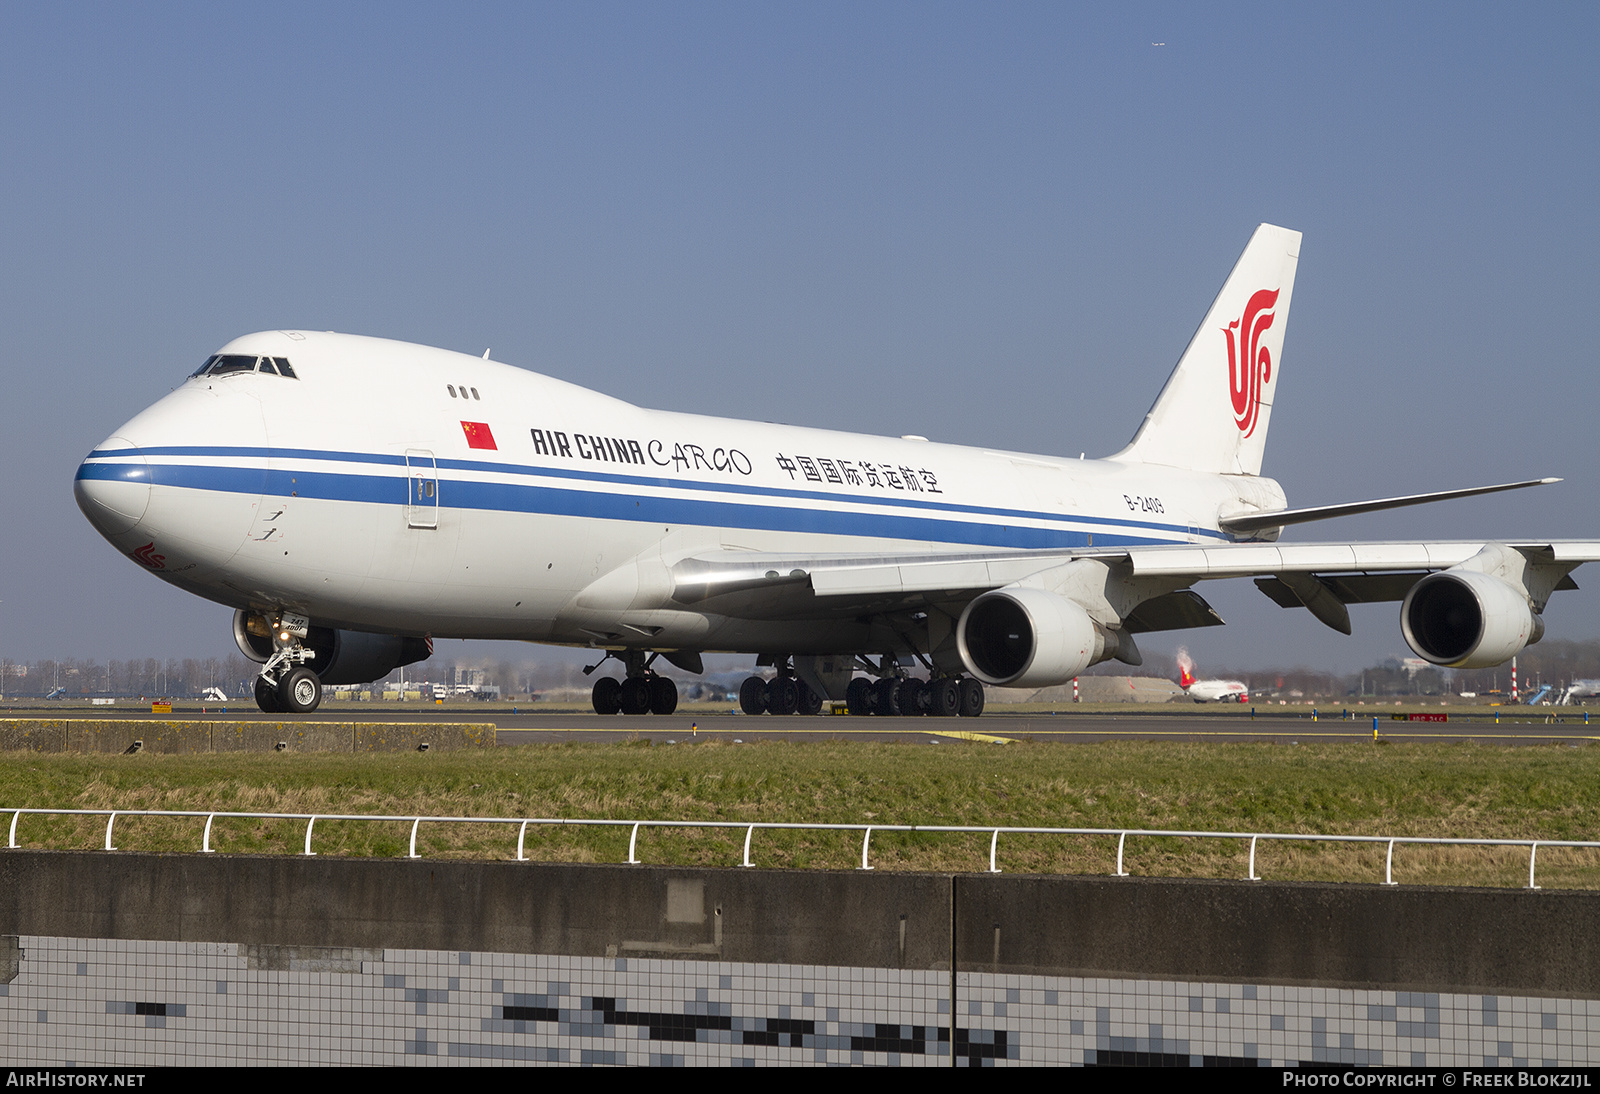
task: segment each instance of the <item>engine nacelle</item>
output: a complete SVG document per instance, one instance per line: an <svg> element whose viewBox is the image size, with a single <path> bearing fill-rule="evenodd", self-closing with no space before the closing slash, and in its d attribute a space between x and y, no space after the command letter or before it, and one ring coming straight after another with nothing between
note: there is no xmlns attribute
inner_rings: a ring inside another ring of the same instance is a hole
<svg viewBox="0 0 1600 1094"><path fill-rule="evenodd" d="M233 634L237 647L246 658L258 663L265 663L272 655L274 646L268 621L261 615L236 609L233 619Z"/></svg>
<svg viewBox="0 0 1600 1094"><path fill-rule="evenodd" d="M1451 569L1424 577L1411 588L1401 607L1401 625L1406 642L1419 656L1434 664L1454 668L1483 668L1501 664L1544 635L1543 620L1532 611L1526 593L1501 579L1478 571Z"/></svg>
<svg viewBox="0 0 1600 1094"><path fill-rule="evenodd" d="M1106 658L1107 637L1078 603L1037 588L1015 587L991 591L970 601L958 622L956 632L958 652L966 669L987 685L1040 688L1065 683L1090 665Z"/></svg>
<svg viewBox="0 0 1600 1094"><path fill-rule="evenodd" d="M317 627L310 627L305 642L315 655L306 665L316 672L322 683L331 685L364 683L385 677L396 668L427 659L432 654L426 639ZM246 657L263 664L272 656L274 645L270 628L262 616L240 610L235 613L233 628L236 644Z"/></svg>

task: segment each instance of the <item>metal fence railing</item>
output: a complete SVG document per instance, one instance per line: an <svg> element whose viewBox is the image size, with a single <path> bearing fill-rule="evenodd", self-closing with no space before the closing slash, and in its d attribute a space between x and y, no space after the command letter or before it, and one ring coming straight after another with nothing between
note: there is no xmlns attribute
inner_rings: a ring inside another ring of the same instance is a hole
<svg viewBox="0 0 1600 1094"><path fill-rule="evenodd" d="M642 829L744 829L742 867L753 867L752 846L757 832L785 830L859 832L862 838L860 870L870 870L871 839L875 833L989 834L989 872L999 873L999 837L1029 835L1092 837L1116 837L1115 877L1131 876L1124 866L1127 840L1151 837L1249 841L1247 880L1263 880L1256 871L1256 850L1262 841L1288 843L1335 843L1385 845L1385 885L1392 885L1395 847L1425 845L1528 848L1528 889L1536 889L1537 852L1541 848L1600 848L1600 841L1433 837L1131 829L934 825L849 824L691 820L632 820L576 818L469 817L351 814L262 813L250 812L23 808L0 809L0 814L11 812L7 849L17 849L18 821L25 815L106 817L103 850L114 851L114 825L119 817L205 818L199 851L212 854L213 823L218 819L305 821L303 856L314 856L313 837L317 821L411 823L407 857L417 860L417 833L423 824L517 825L516 861L529 861L524 851L529 827L579 827L630 828L627 864L639 864L638 839Z"/></svg>

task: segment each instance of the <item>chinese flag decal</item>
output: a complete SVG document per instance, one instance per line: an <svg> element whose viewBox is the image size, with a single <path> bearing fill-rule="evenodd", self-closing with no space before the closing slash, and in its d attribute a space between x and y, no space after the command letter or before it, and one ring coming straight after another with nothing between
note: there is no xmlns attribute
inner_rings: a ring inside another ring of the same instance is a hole
<svg viewBox="0 0 1600 1094"><path fill-rule="evenodd" d="M469 448L474 449L497 450L497 446L488 423L462 421L461 423Z"/></svg>

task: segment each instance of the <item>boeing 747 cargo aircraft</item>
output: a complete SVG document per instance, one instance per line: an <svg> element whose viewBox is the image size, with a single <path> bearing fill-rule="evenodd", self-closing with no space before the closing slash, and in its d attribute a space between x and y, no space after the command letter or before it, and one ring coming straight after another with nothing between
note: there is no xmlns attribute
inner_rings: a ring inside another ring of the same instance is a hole
<svg viewBox="0 0 1600 1094"><path fill-rule="evenodd" d="M1497 664L1542 636L1545 602L1579 563L1600 558L1600 542L1283 543L1278 536L1290 524L1537 484L1527 482L1312 508L1289 509L1281 486L1261 473L1301 240L1300 233L1262 224L1243 253L1129 446L1094 461L653 411L537 373L472 356L377 338L293 330L248 334L222 347L173 392L129 421L87 455L76 475L76 500L97 531L136 564L175 586L234 608L237 645L260 665L255 697L263 710L301 714L317 708L324 684L369 681L429 656L433 638L512 639L590 647L620 661L626 675L597 681L592 700L599 713L670 713L678 702L674 682L653 670L658 660L697 674L705 651L749 653L776 675L745 681L743 709L783 715L844 698L856 713L978 715L986 686L1035 687L1061 683L1108 658L1139 665L1139 634L1222 623L1194 586L1207 579L1251 576L1268 596L1349 634L1349 602L1399 601L1405 641L1431 663L1464 668Z"/></svg>

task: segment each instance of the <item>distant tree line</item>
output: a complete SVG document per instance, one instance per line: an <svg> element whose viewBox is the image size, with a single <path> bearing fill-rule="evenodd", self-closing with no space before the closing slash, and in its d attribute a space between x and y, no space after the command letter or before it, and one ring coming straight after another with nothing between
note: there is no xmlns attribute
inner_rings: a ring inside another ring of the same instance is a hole
<svg viewBox="0 0 1600 1094"><path fill-rule="evenodd" d="M248 695L257 666L236 652L228 657L165 659L154 658L121 660L47 659L21 663L7 659L0 662L0 693L7 697L43 697L63 688L62 698L190 697L199 695L211 687L219 687L231 696Z"/></svg>
<svg viewBox="0 0 1600 1094"><path fill-rule="evenodd" d="M258 667L236 652L224 657L114 660L46 659L22 663L0 658L0 696L43 697L62 687L64 698L109 697L195 697L216 686L233 697L248 697ZM1203 678L1241 679L1260 696L1379 697L1509 692L1510 663L1489 669L1454 671L1410 665L1392 657L1354 673L1338 674L1308 668L1272 669L1202 666ZM471 683L499 686L503 695L528 694L549 688L586 688L592 681L572 662L528 662L452 660L438 658L403 669L407 682ZM1560 689L1578 679L1600 679L1600 640L1548 639L1518 654L1519 686L1523 693L1546 682ZM1177 665L1169 655L1153 654L1138 668L1111 661L1093 667L1082 675L1140 675L1178 679ZM397 683L403 672L398 669L387 681Z"/></svg>

